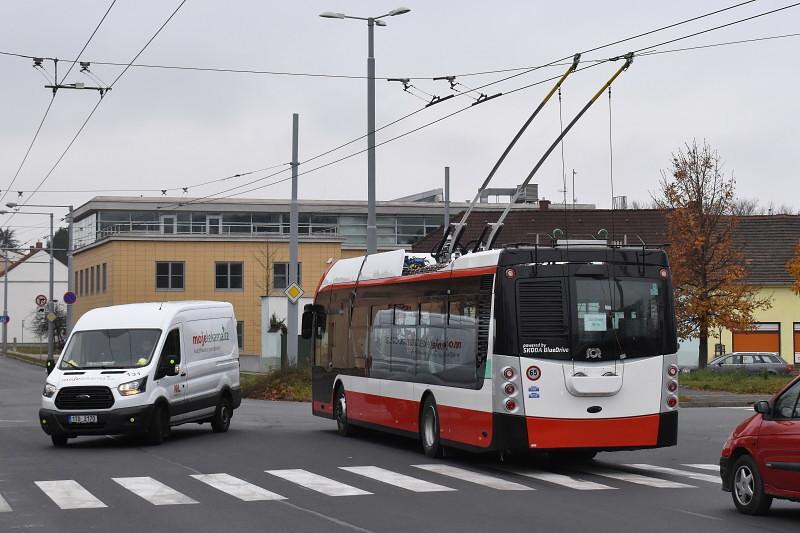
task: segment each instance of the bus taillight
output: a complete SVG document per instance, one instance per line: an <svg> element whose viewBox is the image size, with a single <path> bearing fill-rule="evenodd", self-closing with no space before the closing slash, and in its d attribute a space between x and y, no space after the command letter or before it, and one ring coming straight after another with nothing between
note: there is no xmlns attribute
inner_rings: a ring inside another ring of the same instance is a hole
<svg viewBox="0 0 800 533"><path fill-rule="evenodd" d="M679 371L679 367L677 365L673 364L667 368L667 374L671 377L673 378L677 376Z"/></svg>
<svg viewBox="0 0 800 533"><path fill-rule="evenodd" d="M506 383L504 387L504 391L506 395L510 396L514 394L516 391L516 389L513 383Z"/></svg>
<svg viewBox="0 0 800 533"><path fill-rule="evenodd" d="M667 400L667 406L671 408L675 408L677 406L678 402L678 398L675 396L670 396Z"/></svg>
<svg viewBox="0 0 800 533"><path fill-rule="evenodd" d="M515 410L517 406L515 400L511 399L507 399L505 402L505 409L510 412Z"/></svg>
<svg viewBox="0 0 800 533"><path fill-rule="evenodd" d="M513 368L511 367L505 367L502 371L504 378L508 380L512 380L515 376L515 372Z"/></svg>
<svg viewBox="0 0 800 533"><path fill-rule="evenodd" d="M667 386L667 390L672 393L673 393L678 389L678 385L677 381L673 380L672 380L668 382Z"/></svg>

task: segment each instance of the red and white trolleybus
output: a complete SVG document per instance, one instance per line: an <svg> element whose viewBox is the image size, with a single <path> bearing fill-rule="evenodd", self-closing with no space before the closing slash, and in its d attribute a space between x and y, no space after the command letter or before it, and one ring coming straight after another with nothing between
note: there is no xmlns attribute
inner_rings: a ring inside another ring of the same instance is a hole
<svg viewBox="0 0 800 533"><path fill-rule="evenodd" d="M305 306L302 335L313 338L312 390L314 415L335 419L340 433L347 434L357 425L419 438L426 455L439 456L443 446L496 451L549 450L590 457L598 451L674 446L677 439L677 344L669 264L663 249L572 243L520 246L466 254L444 264L408 267L419 260L401 250L341 260L333 265L320 282L314 304Z"/></svg>

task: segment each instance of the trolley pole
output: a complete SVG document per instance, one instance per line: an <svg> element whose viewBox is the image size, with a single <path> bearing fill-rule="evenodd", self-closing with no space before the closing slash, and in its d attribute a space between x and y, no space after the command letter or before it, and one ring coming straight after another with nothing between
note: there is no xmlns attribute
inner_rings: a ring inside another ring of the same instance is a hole
<svg viewBox="0 0 800 533"><path fill-rule="evenodd" d="M290 219L289 273L288 277L289 287L298 282L298 208L297 203L298 187L297 183L298 169L298 145L299 115L294 112L293 117L292 148L292 158L291 167L292 171L291 190ZM297 301L287 297L287 363L289 367L296 367L298 363L298 308Z"/></svg>
<svg viewBox="0 0 800 533"><path fill-rule="evenodd" d="M6 318L8 314L8 268L9 270L8 254L10 250L7 248L3 250L4 258L4 290L3 313L2 335L3 351L3 355L7 357L7 328L8 326Z"/></svg>
<svg viewBox="0 0 800 533"><path fill-rule="evenodd" d="M443 224L444 232L447 233L450 223L450 217L449 213L450 203L449 189L450 183L450 167L445 165L444 172L445 170L444 179L444 220Z"/></svg>

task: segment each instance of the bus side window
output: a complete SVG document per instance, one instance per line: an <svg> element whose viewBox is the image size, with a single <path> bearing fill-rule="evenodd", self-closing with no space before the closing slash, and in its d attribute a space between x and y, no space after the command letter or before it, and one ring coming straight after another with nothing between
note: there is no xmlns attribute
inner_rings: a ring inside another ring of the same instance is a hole
<svg viewBox="0 0 800 533"><path fill-rule="evenodd" d="M349 295L341 293L334 293L331 297L331 303L328 315L328 323L330 331L328 337L332 363L334 368L339 369L350 368L348 353L349 300Z"/></svg>
<svg viewBox="0 0 800 533"><path fill-rule="evenodd" d="M449 302L448 323L446 334L447 347L445 353L445 370L442 376L446 382L454 384L471 384L476 381L477 329L477 300L470 296L459 296L451 298Z"/></svg>
<svg viewBox="0 0 800 533"><path fill-rule="evenodd" d="M419 311L416 302L412 304L399 304L394 306L394 320L392 330L392 339L390 371L393 377L401 377L413 373L416 358L417 326Z"/></svg>
<svg viewBox="0 0 800 533"><path fill-rule="evenodd" d="M444 356L446 344L446 337L445 333L447 317L444 300L436 300L424 301L420 304L419 331L419 337L420 341L417 352L417 362L416 373L420 375L437 376L444 370Z"/></svg>
<svg viewBox="0 0 800 533"><path fill-rule="evenodd" d="M363 375L363 371L366 367L366 360L368 353L369 307L365 305L360 305L357 301L351 312L351 326L348 352L351 358L350 367L358 370L358 375Z"/></svg>
<svg viewBox="0 0 800 533"><path fill-rule="evenodd" d="M386 305L371 307L371 323L369 344L370 346L370 356L369 375L375 377L388 377L390 368L392 344L393 307Z"/></svg>

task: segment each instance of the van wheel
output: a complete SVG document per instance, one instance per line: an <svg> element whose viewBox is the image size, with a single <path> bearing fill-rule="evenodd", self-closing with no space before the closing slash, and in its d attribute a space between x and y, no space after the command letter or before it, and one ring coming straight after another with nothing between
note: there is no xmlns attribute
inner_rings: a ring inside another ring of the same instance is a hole
<svg viewBox="0 0 800 533"><path fill-rule="evenodd" d="M349 436L354 433L352 425L348 423L347 406L345 392L343 386L337 387L333 408L334 410L334 418L337 424L337 434L344 436Z"/></svg>
<svg viewBox="0 0 800 533"><path fill-rule="evenodd" d="M424 403L420 419L420 437L423 450L426 456L433 458L440 458L443 454L443 449L440 443L440 427L437 407L435 401L432 396L429 396Z"/></svg>
<svg viewBox="0 0 800 533"><path fill-rule="evenodd" d="M51 437L52 443L54 447L66 447L67 445L68 440L67 436L63 435L51 435Z"/></svg>
<svg viewBox="0 0 800 533"><path fill-rule="evenodd" d="M229 428L232 415L232 410L230 402L227 398L222 398L217 406L213 417L211 421L212 430L216 433L226 433Z"/></svg>
<svg viewBox="0 0 800 533"><path fill-rule="evenodd" d="M763 482L755 462L750 455L743 455L736 462L734 467L732 495L735 506L741 513L751 515L760 515L766 513L772 504L773 498L764 492Z"/></svg>
<svg viewBox="0 0 800 533"><path fill-rule="evenodd" d="M147 443L151 445L161 445L169 433L169 411L163 406L157 406L153 412L152 416L146 437Z"/></svg>

